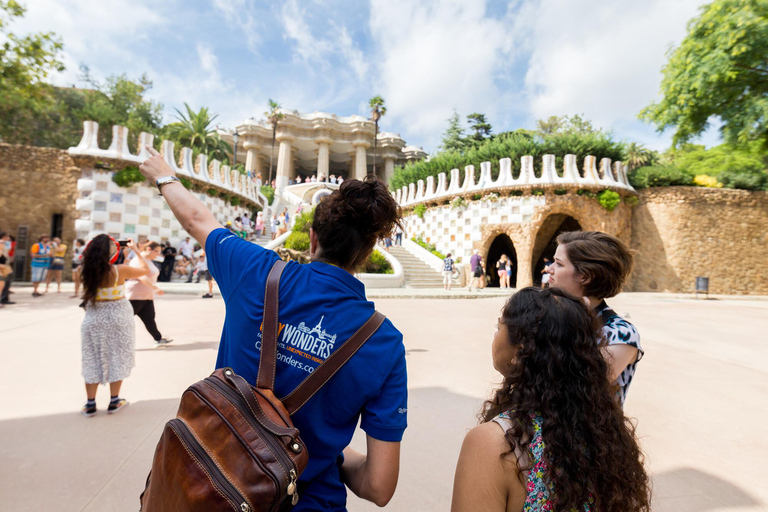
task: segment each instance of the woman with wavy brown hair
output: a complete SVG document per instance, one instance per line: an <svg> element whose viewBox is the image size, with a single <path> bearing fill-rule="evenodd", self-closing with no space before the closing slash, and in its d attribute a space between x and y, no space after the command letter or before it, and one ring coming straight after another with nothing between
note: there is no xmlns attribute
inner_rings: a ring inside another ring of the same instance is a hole
<svg viewBox="0 0 768 512"><path fill-rule="evenodd" d="M502 385L486 403L481 414L481 424L470 431L465 438L457 466L453 495L452 511L599 511L644 512L650 510L650 489L634 427L614 397L613 385L608 380L608 366L601 352L603 341L600 323L584 302L558 289L540 290L532 287L523 289L511 297L503 309L493 341L493 365L504 377Z"/></svg>

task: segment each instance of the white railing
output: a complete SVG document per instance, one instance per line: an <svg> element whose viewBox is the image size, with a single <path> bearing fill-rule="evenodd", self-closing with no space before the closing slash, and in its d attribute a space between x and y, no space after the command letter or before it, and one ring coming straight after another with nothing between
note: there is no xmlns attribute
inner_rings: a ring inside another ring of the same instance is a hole
<svg viewBox="0 0 768 512"><path fill-rule="evenodd" d="M491 162L481 162L479 179L475 181L475 168L472 164L465 167L463 181L459 169L451 169L449 182L444 172L437 175L437 184L432 176L396 190L394 196L401 206L408 206L423 202L437 201L472 193L490 192L498 189L563 188L573 187L584 188L607 188L636 193L627 177L627 167L621 162L615 162L612 167L610 158L602 158L598 172L596 156L585 156L583 174L578 171L576 155L565 155L563 177L556 172L555 155L544 155L541 176L536 176L533 165L534 161L533 156L522 156L520 175L515 179L512 174L512 162L509 157L499 160L500 172L495 181L492 177Z"/></svg>
<svg viewBox="0 0 768 512"><path fill-rule="evenodd" d="M209 165L207 155L198 155L196 163L192 160L193 151L189 148L182 147L178 164L174 157L174 142L163 139L160 153L177 175L201 182L236 195L264 208L267 200L254 183L235 170L214 159ZM84 132L80 143L75 147L69 148L68 152L73 155L83 155L120 160L141 164L151 156L145 147L153 145L154 135L144 132L140 133L138 154L132 154L128 147L128 131L126 127L116 125L112 127L112 139L108 150L100 149L98 143L99 124L94 121L84 121Z"/></svg>

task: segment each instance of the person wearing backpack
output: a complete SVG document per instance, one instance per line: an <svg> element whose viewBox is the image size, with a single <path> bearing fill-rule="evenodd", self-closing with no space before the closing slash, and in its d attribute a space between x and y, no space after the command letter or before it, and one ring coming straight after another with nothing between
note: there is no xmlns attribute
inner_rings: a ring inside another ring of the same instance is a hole
<svg viewBox="0 0 768 512"><path fill-rule="evenodd" d="M278 347L273 387L275 396L284 398L375 315L374 305L366 299L364 285L354 277L355 271L370 255L378 239L389 234L400 221L401 211L383 183L375 177L347 181L317 205L310 233L311 264L287 263L279 281L276 324L263 325L267 278L280 257L274 252L246 242L223 228L206 207L182 186L160 154L148 147L153 156L140 167L144 176L161 187L161 191L182 227L205 247L209 269L218 284L227 309L216 366L235 373L255 386L261 360L262 333L277 333ZM387 504L396 490L399 470L400 443L407 424L407 375L402 335L389 320L385 320L347 362L290 418L300 432L309 460L298 480L298 500L292 510L298 512L311 510L346 511L346 488L381 507ZM367 436L367 451L364 455L348 447L358 423Z"/></svg>

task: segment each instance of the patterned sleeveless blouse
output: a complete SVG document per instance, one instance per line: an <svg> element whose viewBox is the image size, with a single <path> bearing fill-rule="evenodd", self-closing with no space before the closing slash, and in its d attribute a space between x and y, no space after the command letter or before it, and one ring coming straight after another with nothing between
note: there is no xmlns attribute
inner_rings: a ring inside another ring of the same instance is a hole
<svg viewBox="0 0 768 512"><path fill-rule="evenodd" d="M115 281L113 286L109 287L98 287L95 299L98 302L119 300L125 298L125 284L118 286L117 283L119 279L119 274L115 269Z"/></svg>
<svg viewBox="0 0 768 512"><path fill-rule="evenodd" d="M542 434L543 417L538 414L531 414L533 424L534 434L529 446L533 456L533 463L527 475L526 482L526 496L523 512L547 512L553 510L553 505L550 498L554 491L553 485L545 480L545 475L549 472L547 459L545 455L545 445ZM512 427L509 412L504 412L492 420L500 425L505 431ZM581 510L573 508L571 512L592 512L593 498L583 505Z"/></svg>

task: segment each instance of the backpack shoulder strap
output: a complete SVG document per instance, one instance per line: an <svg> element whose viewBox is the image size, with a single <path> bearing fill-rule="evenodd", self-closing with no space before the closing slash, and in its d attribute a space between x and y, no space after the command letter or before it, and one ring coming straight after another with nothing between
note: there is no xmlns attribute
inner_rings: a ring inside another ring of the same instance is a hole
<svg viewBox="0 0 768 512"><path fill-rule="evenodd" d="M376 310L363 326L351 337L335 350L331 356L318 366L315 371L302 381L297 388L281 400L287 411L292 415L304 405L359 349L378 329L387 317Z"/></svg>
<svg viewBox="0 0 768 512"><path fill-rule="evenodd" d="M270 271L265 291L264 310L262 328L262 340L257 378L257 387L265 389L273 390L278 347L278 335L279 331L278 322L279 290L279 281L286 264L283 260L277 260Z"/></svg>

